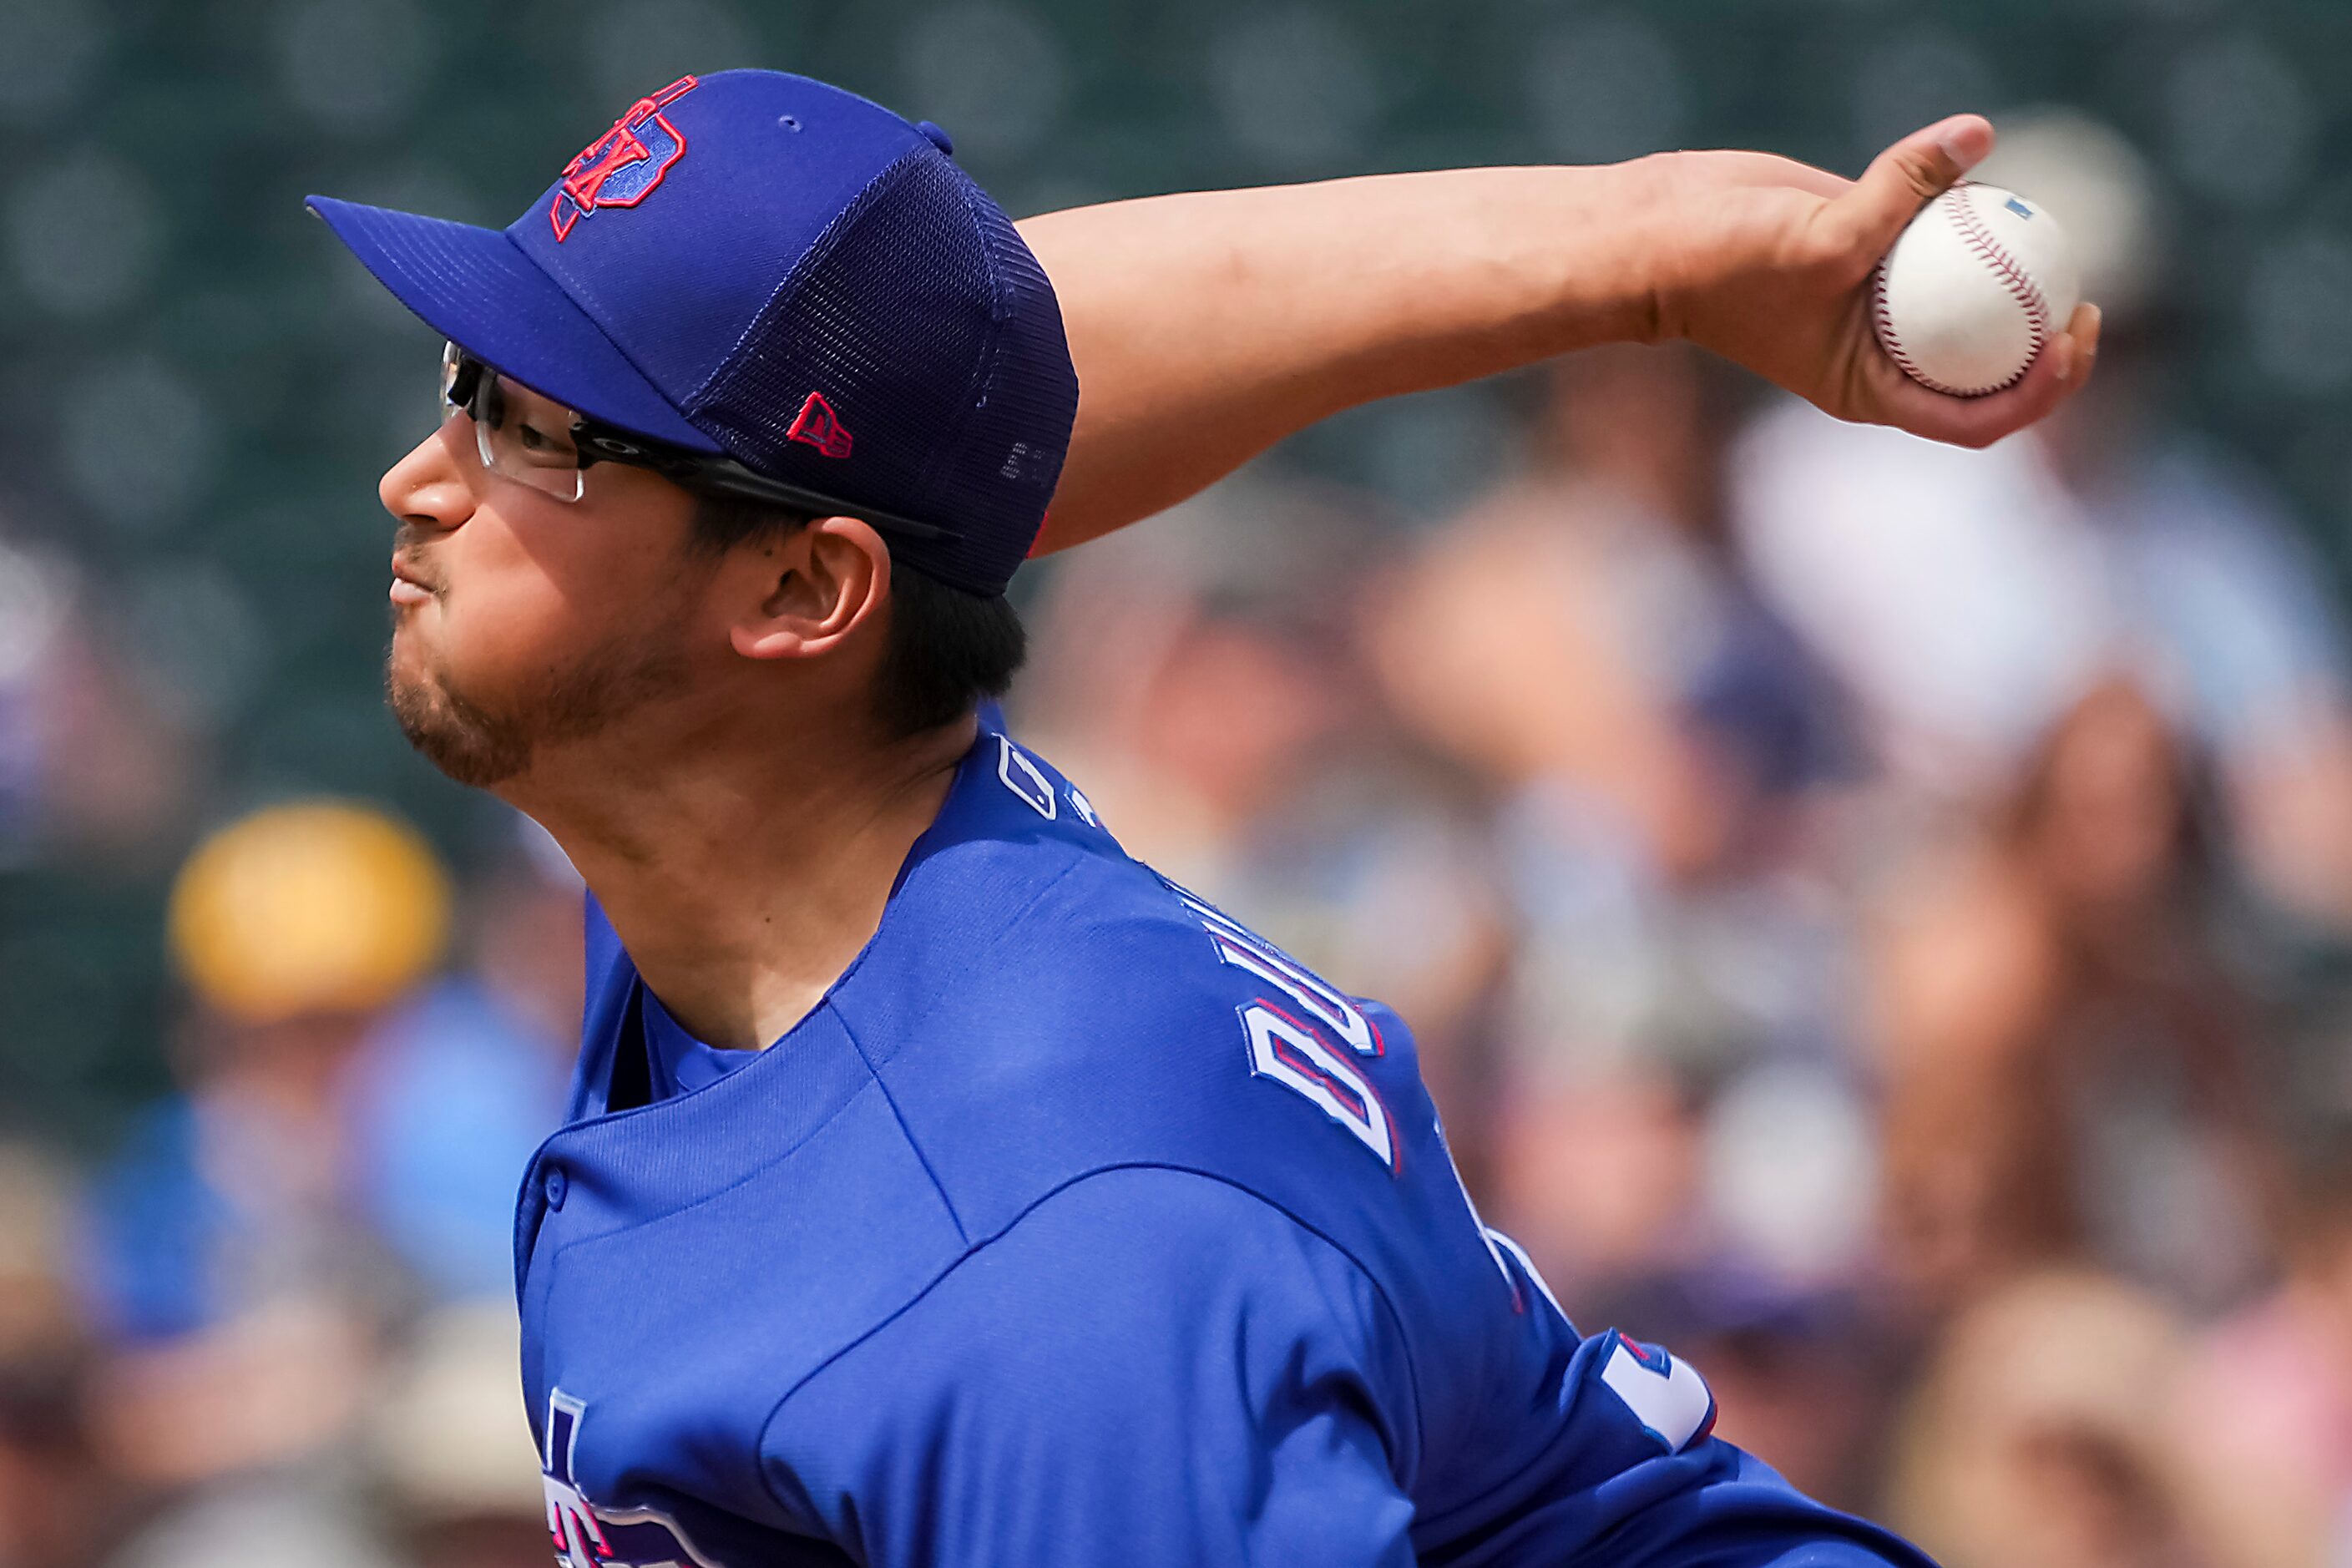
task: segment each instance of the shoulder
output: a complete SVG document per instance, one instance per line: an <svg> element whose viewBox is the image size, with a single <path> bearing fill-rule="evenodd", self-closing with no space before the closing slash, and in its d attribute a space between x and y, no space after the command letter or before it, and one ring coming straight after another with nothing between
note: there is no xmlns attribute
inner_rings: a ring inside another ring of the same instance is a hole
<svg viewBox="0 0 2352 1568"><path fill-rule="evenodd" d="M1129 858L1100 825L1084 796L1039 758L1002 742L976 793L1000 815L984 832L949 838L914 866L901 892L916 917L887 960L837 989L832 1005L970 1247L985 1247L1070 1183L1118 1168L1155 1168L1213 1178L1265 1202L1347 1247L1388 1280L1400 1258L1422 1258L1434 1244L1415 1237L1465 1210L1405 1027L1391 1015L1358 1002L1231 917Z"/></svg>
<svg viewBox="0 0 2352 1568"><path fill-rule="evenodd" d="M939 971L916 982L844 999L840 1010L970 1236L992 1236L1046 1192L1086 1173L1124 1164L1201 1171L1285 1202L1308 1171L1333 1187L1388 1185L1404 1157L1402 1125L1423 1121L1410 1040L1391 1017L1368 1009L1216 909L1106 844L1098 853L1072 856L1049 881L1031 882L1013 909L935 952Z"/></svg>
<svg viewBox="0 0 2352 1568"><path fill-rule="evenodd" d="M926 1037L925 1026L941 1013L960 1015L983 1027L995 1016L990 1005L1007 995L1020 995L1026 1016L1055 1008L1081 1010L1175 984L1181 933L1175 891L1118 845L1081 788L1033 752L999 733L982 737L933 829L916 844L894 891L879 934L831 998L844 1017L865 1023L866 1048L884 1059ZM1107 972L1126 962L1118 987L1106 984ZM1139 967L1130 961L1146 952L1152 961Z"/></svg>
<svg viewBox="0 0 2352 1568"><path fill-rule="evenodd" d="M1406 1160L1405 1142L1433 1128L1405 1030L1315 975L1244 925L1129 858L1100 823L1082 792L1031 752L996 736L977 792L997 816L985 834L964 834L918 858L901 891L908 917L890 960L837 990L833 1006L879 1079L968 1237L991 1237L1045 1193L1092 1170L1146 1164L1208 1172L1302 1212L1349 1191L1369 1201Z"/></svg>
<svg viewBox="0 0 2352 1568"><path fill-rule="evenodd" d="M871 1060L921 1073L951 1053L961 1082L978 1087L1010 1074L1180 1045L1212 1017L1229 1019L1244 977L1221 959L1220 932L1253 941L1244 930L1127 853L1100 821L1082 791L1037 756L1001 736L990 736L976 793L986 797L989 828L918 846L886 921L894 940L877 943L832 1000Z"/></svg>

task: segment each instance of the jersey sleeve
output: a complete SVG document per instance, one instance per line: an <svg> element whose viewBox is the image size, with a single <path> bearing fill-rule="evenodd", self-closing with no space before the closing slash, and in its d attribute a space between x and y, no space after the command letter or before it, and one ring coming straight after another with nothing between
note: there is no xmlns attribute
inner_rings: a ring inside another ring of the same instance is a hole
<svg viewBox="0 0 2352 1568"><path fill-rule="evenodd" d="M1517 1468L1511 1479L1480 1499L1470 1518L1426 1519L1424 1528L1443 1537L1472 1533L1496 1546L1499 1562L1553 1562L1636 1568L1936 1568L1930 1560L1895 1534L1803 1495L1757 1458L1713 1435L1715 1398L1697 1370L1664 1349L1613 1329L1580 1339L1524 1253L1498 1236L1517 1283L1530 1295L1530 1329L1554 1333L1561 1359L1556 1395L1543 1401L1558 1409L1551 1454Z"/></svg>
<svg viewBox="0 0 2352 1568"><path fill-rule="evenodd" d="M1320 1563L1407 1568L1412 1507L1397 1476L1417 1449L1410 1376L1393 1323L1370 1280L1330 1244L1256 1197L1207 1176L1153 1167L1099 1173L1047 1197L1004 1234L971 1253L907 1309L791 1393L771 1419L761 1458L781 1502L864 1562L881 1566L1000 1562L1032 1568Z"/></svg>

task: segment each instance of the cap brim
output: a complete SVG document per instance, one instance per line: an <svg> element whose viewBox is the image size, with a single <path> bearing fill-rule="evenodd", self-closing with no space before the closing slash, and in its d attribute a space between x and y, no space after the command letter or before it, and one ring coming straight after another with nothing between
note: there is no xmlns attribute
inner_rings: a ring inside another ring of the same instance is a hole
<svg viewBox="0 0 2352 1568"><path fill-rule="evenodd" d="M705 453L720 454L725 448L685 418L606 335L598 323L503 232L315 195L306 204L401 302L436 331L529 388L593 418L659 441Z"/></svg>

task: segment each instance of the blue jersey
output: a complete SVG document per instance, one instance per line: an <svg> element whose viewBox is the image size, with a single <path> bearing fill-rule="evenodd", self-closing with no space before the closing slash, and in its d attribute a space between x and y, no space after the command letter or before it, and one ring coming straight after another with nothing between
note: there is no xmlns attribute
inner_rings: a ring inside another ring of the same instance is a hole
<svg viewBox="0 0 2352 1568"><path fill-rule="evenodd" d="M1714 1407L1698 1373L1664 1351L1613 1331L1580 1338L1508 1239L1483 1227L1455 1174L1402 1022L1339 992L1246 929L1123 853L1079 790L1002 735L983 731L901 874L874 938L818 1007L764 1053L713 1052L667 1020L592 903L585 1040L567 1123L534 1158L516 1227L524 1370L560 1562L571 1564L1004 1564L1030 1568L1228 1564L1924 1564L1895 1537L1805 1500L1759 1462L1709 1435Z"/></svg>

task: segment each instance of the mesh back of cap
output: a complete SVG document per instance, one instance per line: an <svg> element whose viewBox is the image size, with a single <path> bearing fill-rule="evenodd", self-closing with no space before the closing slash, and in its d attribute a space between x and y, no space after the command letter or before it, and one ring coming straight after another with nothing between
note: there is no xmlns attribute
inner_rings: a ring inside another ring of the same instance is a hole
<svg viewBox="0 0 2352 1568"><path fill-rule="evenodd" d="M975 594L1000 592L1030 548L1058 477L1076 405L1076 386L1051 286L1003 212L953 163L927 145L900 159L837 218L777 289L686 412L753 469L820 492L958 530L959 541L892 540L894 559ZM850 438L847 455L835 457L789 434L812 393L821 395Z"/></svg>

